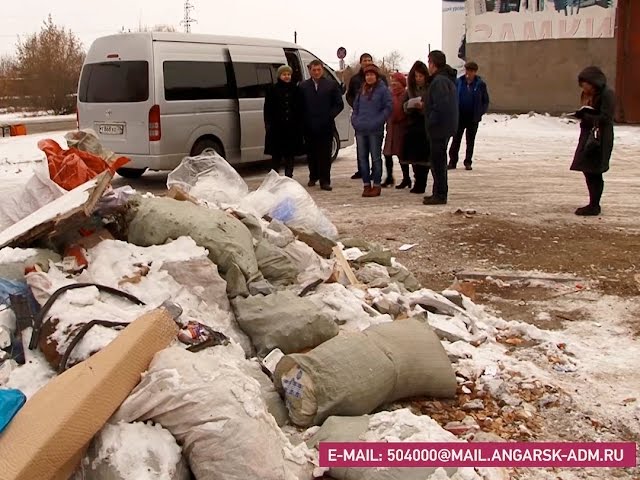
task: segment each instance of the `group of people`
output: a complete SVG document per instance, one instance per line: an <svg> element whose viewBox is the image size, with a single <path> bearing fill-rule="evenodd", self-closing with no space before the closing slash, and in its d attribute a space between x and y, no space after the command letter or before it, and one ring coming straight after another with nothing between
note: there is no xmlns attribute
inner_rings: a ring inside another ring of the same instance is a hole
<svg viewBox="0 0 640 480"><path fill-rule="evenodd" d="M380 197L383 187L394 186L393 157L398 157L403 177L396 189L409 188L411 193L422 194L426 192L429 171L433 178L432 194L423 198L424 205L444 205L448 198L448 170L457 169L462 139L466 134L466 150L463 164L466 170L472 170L475 139L481 119L490 106L487 85L478 74L479 66L473 62L465 64L465 74L457 79L457 72L447 64L445 53L436 50L429 53L427 64L416 60L407 77L400 73L394 73L389 81L373 62L371 54L363 54L360 58L360 71L351 79L345 98L352 109L351 119L356 136L358 170L351 178L363 180L363 197ZM285 176L293 176L294 157L306 151L309 164L309 187L319 184L323 190L331 191L331 149L335 128L335 119L344 108L340 86L334 81L325 77L322 62L315 60L309 66L311 78L296 85L292 83L292 70L287 64L278 69L278 82L266 96L264 114L266 130L265 153L272 156L274 169L278 171L284 161ZM607 171L613 144L613 119L615 107L615 95L607 86L604 74L596 67L589 67L580 74L578 80L583 91L582 102L585 107L579 114L582 130L572 169L584 172L590 196L590 204L575 211L579 215L600 215L600 199L604 185L602 174ZM387 176L383 183L383 154L385 160ZM413 169L413 183L410 176L410 165Z"/></svg>
<svg viewBox="0 0 640 480"><path fill-rule="evenodd" d="M335 128L335 119L344 109L341 87L335 81L325 77L323 64L318 60L310 62L309 69L311 78L302 82L298 85L292 82L292 69L287 65L280 66L277 72L278 80L265 97L264 116L266 136L265 141L265 154L272 156L273 169L279 172L283 163L286 176L293 177L294 157L306 152L308 160L309 172L308 186L313 187L319 183L322 190L331 191L331 177L332 145Z"/></svg>

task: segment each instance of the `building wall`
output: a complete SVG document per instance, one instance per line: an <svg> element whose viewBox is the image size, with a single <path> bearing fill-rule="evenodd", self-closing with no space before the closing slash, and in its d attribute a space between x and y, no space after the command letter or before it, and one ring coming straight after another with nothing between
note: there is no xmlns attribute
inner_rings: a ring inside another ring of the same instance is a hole
<svg viewBox="0 0 640 480"><path fill-rule="evenodd" d="M617 32L618 40L618 64L616 89L619 105L618 120L628 123L640 124L640 64L638 60L640 56L640 2L636 0L618 0L618 28Z"/></svg>
<svg viewBox="0 0 640 480"><path fill-rule="evenodd" d="M475 61L480 65L480 73L487 82L490 91L492 111L522 113L533 111L555 114L573 111L577 108L580 94L577 83L577 75L585 66L596 65L603 69L612 87L616 86L616 68L617 48L616 39L603 39L581 38L579 39L560 39L532 41L480 43L467 43L467 59Z"/></svg>

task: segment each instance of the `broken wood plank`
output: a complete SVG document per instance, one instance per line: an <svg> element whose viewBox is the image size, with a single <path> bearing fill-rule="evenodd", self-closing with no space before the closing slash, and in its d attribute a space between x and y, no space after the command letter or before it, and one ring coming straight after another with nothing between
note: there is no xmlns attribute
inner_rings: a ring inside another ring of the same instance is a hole
<svg viewBox="0 0 640 480"><path fill-rule="evenodd" d="M188 201L196 205L200 205L199 204L198 200L191 196L179 187L176 185L172 185L165 196L172 199L180 201ZM232 215L236 216L233 212Z"/></svg>
<svg viewBox="0 0 640 480"><path fill-rule="evenodd" d="M56 230L59 224L63 221L79 214L85 218L89 217L95 206L108 186L110 181L104 180L105 176L110 179L110 173L106 172L74 189L44 206L0 233L0 248L7 246L12 246L16 247L25 246L38 239ZM90 212L85 214L85 208L89 202L93 202L93 207L86 210Z"/></svg>
<svg viewBox="0 0 640 480"><path fill-rule="evenodd" d="M333 252L336 258L337 263L343 270L349 281L352 285L358 285L359 283L354 272L353 272L340 247L337 246L333 248Z"/></svg>
<svg viewBox="0 0 640 480"><path fill-rule="evenodd" d="M93 212L97 204L102 197L104 193L109 186L113 178L113 174L109 171L105 171L96 177L97 183L96 187L90 195L88 200L84 205L83 209L85 216L89 217Z"/></svg>

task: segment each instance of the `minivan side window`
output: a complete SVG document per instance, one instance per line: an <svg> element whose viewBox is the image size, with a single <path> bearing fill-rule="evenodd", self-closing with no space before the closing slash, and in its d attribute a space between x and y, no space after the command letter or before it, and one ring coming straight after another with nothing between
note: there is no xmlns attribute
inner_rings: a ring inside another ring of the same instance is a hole
<svg viewBox="0 0 640 480"><path fill-rule="evenodd" d="M238 94L238 98L262 98L266 96L266 91L274 84L276 74L271 72L275 66L276 70L280 65L276 65L257 63L233 63Z"/></svg>
<svg viewBox="0 0 640 480"><path fill-rule="evenodd" d="M163 66L165 100L170 101L201 100L230 99L234 97L228 76L228 66L223 62L181 61L164 61Z"/></svg>
<svg viewBox="0 0 640 480"><path fill-rule="evenodd" d="M297 51L293 50L289 50L285 49L285 53L288 64L293 70L292 79L293 83L297 84L304 80L304 78L300 62Z"/></svg>
<svg viewBox="0 0 640 480"><path fill-rule="evenodd" d="M318 58L309 52L301 49L299 50L300 54L304 67L307 71L310 63L315 60L319 60ZM327 65L323 62L322 62L325 72L324 77L330 79L340 83L332 68Z"/></svg>
<svg viewBox="0 0 640 480"><path fill-rule="evenodd" d="M86 64L82 71L79 89L79 100L84 103L125 103L144 102L149 99L149 66L147 61L114 61L108 62Z"/></svg>

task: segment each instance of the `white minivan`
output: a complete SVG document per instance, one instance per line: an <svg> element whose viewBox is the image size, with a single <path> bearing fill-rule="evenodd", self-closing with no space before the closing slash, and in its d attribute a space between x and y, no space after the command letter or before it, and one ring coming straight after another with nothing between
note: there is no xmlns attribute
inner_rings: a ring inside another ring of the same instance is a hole
<svg viewBox="0 0 640 480"><path fill-rule="evenodd" d="M295 44L275 40L178 33L135 33L113 35L97 39L89 50L80 77L77 108L79 128L92 128L97 132L104 147L130 158L131 162L118 173L129 178L139 177L147 170L172 170L187 156L197 155L207 148L213 148L233 164L265 160L263 109L265 92L276 80L278 66L285 64L292 66L294 83L310 77L306 66L317 57ZM354 144L354 133L350 123L350 111L345 101L345 109L336 120L333 151L334 159L340 148ZM341 83L333 70L325 65L326 75Z"/></svg>

